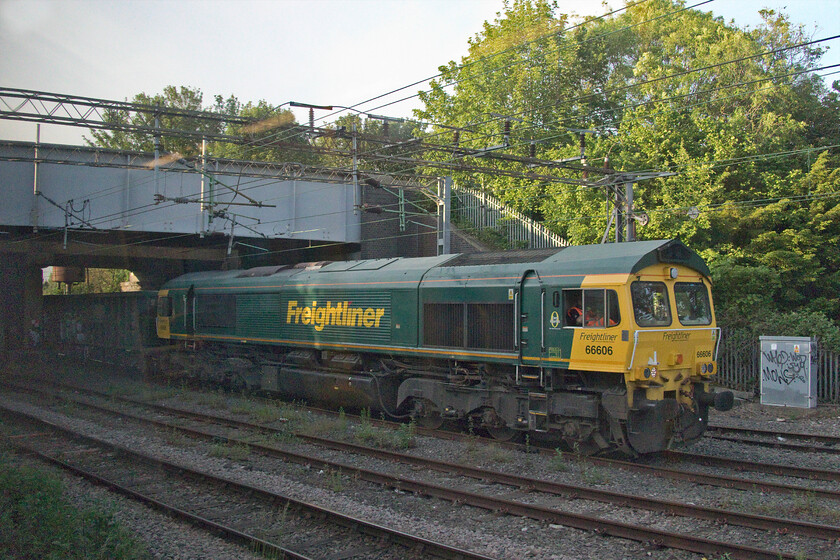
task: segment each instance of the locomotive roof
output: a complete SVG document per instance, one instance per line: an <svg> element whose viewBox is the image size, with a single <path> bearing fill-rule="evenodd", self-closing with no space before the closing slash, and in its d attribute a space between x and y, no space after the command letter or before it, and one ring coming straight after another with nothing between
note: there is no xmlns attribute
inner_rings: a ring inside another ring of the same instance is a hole
<svg viewBox="0 0 840 560"><path fill-rule="evenodd" d="M561 268L565 274L597 274L634 273L648 266L660 263L686 265L708 276L710 272L700 256L678 240L658 240L651 241L616 243L535 250L522 250L486 253L443 255L435 257L370 259L366 260L307 263L295 265L281 265L240 270L190 273L167 283L167 287L189 286L194 283L209 285L238 285L267 286L290 281L293 276L303 282L339 275L348 280L356 276L375 274L379 280L398 278L402 280L427 278L450 274L453 268L470 267L472 272L487 266L515 267L519 269L531 264L536 269Z"/></svg>
<svg viewBox="0 0 840 560"><path fill-rule="evenodd" d="M567 247L543 262L557 264L565 268L579 268L587 274L635 273L646 267L660 263L665 264L679 264L688 266L709 277L710 271L700 256L677 239L671 240L660 240Z"/></svg>

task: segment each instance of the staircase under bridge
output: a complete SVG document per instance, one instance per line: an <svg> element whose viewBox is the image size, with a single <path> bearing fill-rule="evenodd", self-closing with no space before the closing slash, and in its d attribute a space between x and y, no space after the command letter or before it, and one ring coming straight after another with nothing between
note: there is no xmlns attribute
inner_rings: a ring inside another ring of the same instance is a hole
<svg viewBox="0 0 840 560"><path fill-rule="evenodd" d="M502 240L510 249L537 249L569 246L568 241L547 229L546 227L521 213L508 207L493 197L477 189L455 185L452 191L453 205L452 212L453 218L463 232L468 234L474 231L479 238L483 237L482 232L489 232Z"/></svg>

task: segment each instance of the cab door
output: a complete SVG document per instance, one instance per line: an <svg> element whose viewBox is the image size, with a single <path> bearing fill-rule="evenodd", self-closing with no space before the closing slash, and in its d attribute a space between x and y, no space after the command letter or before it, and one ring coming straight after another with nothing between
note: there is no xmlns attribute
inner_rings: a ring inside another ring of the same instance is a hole
<svg viewBox="0 0 840 560"><path fill-rule="evenodd" d="M546 289L537 273L532 270L526 272L521 282L520 315L520 364L517 379L519 385L527 390L527 400L529 429L542 432L548 430L548 395L546 391L546 379L543 363L546 353Z"/></svg>
<svg viewBox="0 0 840 560"><path fill-rule="evenodd" d="M546 304L546 290L538 274L531 269L524 274L521 284L521 296L519 300L519 347L520 357L524 366L540 366L546 354L546 334L545 330L547 309Z"/></svg>

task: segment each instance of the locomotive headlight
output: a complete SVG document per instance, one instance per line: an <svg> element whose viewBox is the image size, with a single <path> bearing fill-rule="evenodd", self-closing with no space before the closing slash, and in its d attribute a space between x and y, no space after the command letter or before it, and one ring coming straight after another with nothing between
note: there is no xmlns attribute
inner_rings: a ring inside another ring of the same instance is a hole
<svg viewBox="0 0 840 560"><path fill-rule="evenodd" d="M714 372L715 367L713 363L709 363L708 365L707 363L707 371L710 375L711 374Z"/></svg>
<svg viewBox="0 0 840 560"><path fill-rule="evenodd" d="M706 374L707 372L707 364L702 364L701 367L701 374Z"/></svg>
<svg viewBox="0 0 840 560"><path fill-rule="evenodd" d="M651 377L651 369L649 368L645 368L643 373L645 378L648 379Z"/></svg>
<svg viewBox="0 0 840 560"><path fill-rule="evenodd" d="M671 279L676 279L678 276L678 269L673 267L671 269L670 267L669 274Z"/></svg>

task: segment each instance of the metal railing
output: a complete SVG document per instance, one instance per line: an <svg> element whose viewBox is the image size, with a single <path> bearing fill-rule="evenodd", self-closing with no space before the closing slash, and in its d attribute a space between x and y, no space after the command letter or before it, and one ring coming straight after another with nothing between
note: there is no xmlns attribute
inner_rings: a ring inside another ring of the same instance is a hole
<svg viewBox="0 0 840 560"><path fill-rule="evenodd" d="M756 394L760 392L760 343L758 338L741 333L734 333L724 330L721 338L718 362L718 382L724 387ZM827 403L840 404L840 354L823 348L817 345L817 359L815 363L817 370L817 397L819 403Z"/></svg>
<svg viewBox="0 0 840 560"><path fill-rule="evenodd" d="M506 240L510 248L541 248L564 247L569 246L569 242L549 230L539 223L519 212L509 208L491 196L479 190L461 186L453 185L452 193L454 197L453 214L456 218L468 223L480 231L488 230L497 232Z"/></svg>

